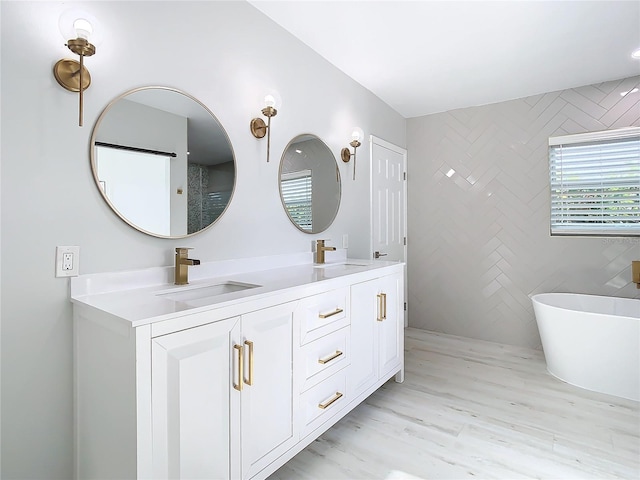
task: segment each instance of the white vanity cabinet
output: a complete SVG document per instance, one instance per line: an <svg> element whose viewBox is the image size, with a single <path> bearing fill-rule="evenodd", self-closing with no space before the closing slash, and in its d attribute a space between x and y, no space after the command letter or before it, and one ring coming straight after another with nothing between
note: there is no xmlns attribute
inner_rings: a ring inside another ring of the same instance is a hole
<svg viewBox="0 0 640 480"><path fill-rule="evenodd" d="M74 296L75 462L77 479L105 478L132 479L264 479L339 420L394 375L401 381L403 366L402 265L385 263L342 274L319 273L311 265L278 272L291 276L290 285L281 280L277 289L259 290L224 300L210 307L191 309L159 298L157 288ZM263 286L272 275L258 272L238 280Z"/></svg>
<svg viewBox="0 0 640 480"><path fill-rule="evenodd" d="M152 338L152 375L153 477L158 479L171 478L250 478L295 444L293 424L292 340L293 326L293 304L288 303L208 324Z"/></svg>
<svg viewBox="0 0 640 480"><path fill-rule="evenodd" d="M230 376L239 377L238 364L233 365L233 357L230 353L235 345L242 345L240 330L240 316L153 338L151 348L151 387L153 471L153 478L239 478L237 469L240 450L240 393L231 388Z"/></svg>
<svg viewBox="0 0 640 480"><path fill-rule="evenodd" d="M301 438L306 437L349 403L346 385L347 372L351 357L350 346L351 337L350 324L351 308L349 287L344 287L302 299L296 311L296 318L300 331L300 339L296 357L297 391L300 403L297 413L297 424L299 425Z"/></svg>
<svg viewBox="0 0 640 480"><path fill-rule="evenodd" d="M243 387L241 394L241 443L242 479L251 478L293 446L297 440L294 435L294 424L293 357L293 314L295 303L287 303L242 315L242 336L245 352Z"/></svg>
<svg viewBox="0 0 640 480"><path fill-rule="evenodd" d="M403 306L402 293L403 289L402 276L398 274L382 277L353 285L351 289L352 316L351 321L351 351L352 355L349 378L349 393L353 398L364 394L382 378L401 369L403 361ZM399 381L403 380L400 373Z"/></svg>

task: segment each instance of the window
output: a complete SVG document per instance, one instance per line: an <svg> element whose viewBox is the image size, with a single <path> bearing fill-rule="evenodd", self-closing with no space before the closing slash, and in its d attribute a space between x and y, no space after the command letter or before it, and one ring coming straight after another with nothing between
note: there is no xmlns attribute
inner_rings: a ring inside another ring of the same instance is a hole
<svg viewBox="0 0 640 480"><path fill-rule="evenodd" d="M622 129L549 138L551 206L551 235L586 235L599 236L610 235L617 236L640 235L640 127L632 127Z"/></svg>
<svg viewBox="0 0 640 480"><path fill-rule="evenodd" d="M312 181L311 170L296 171L298 172L284 173L281 176L281 189L283 202L288 213L293 222L298 225L300 229L311 232L312 230Z"/></svg>

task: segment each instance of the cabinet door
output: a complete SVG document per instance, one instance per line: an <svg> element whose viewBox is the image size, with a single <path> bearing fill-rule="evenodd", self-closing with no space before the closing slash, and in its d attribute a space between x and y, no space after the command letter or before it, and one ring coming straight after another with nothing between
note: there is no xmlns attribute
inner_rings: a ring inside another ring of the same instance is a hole
<svg viewBox="0 0 640 480"><path fill-rule="evenodd" d="M295 444L293 417L293 390L292 357L293 316L294 304L285 304L246 314L242 318L242 338L244 345L245 361L244 359L245 380L241 396L242 478L250 478Z"/></svg>
<svg viewBox="0 0 640 480"><path fill-rule="evenodd" d="M349 390L352 398L365 392L381 378L401 368L403 360L403 317L401 309L402 276L392 275L353 285L351 291L351 364L349 372Z"/></svg>
<svg viewBox="0 0 640 480"><path fill-rule="evenodd" d="M399 274L380 278L378 282L376 297L378 304L378 309L382 311L377 314L377 318L382 319L378 322L378 343L379 347L378 358L379 369L378 374L379 378L384 377L402 367L404 342L403 334L404 330L403 299L403 286Z"/></svg>
<svg viewBox="0 0 640 480"><path fill-rule="evenodd" d="M376 316L378 306L377 301L377 279L353 285L351 289L351 364L349 368L348 385L351 398L355 398L373 385L378 379L378 350Z"/></svg>
<svg viewBox="0 0 640 480"><path fill-rule="evenodd" d="M158 479L214 479L237 478L238 452L239 445L230 444L230 439L240 439L236 426L239 418L240 396L231 386L238 376L238 363L235 359L233 345L240 342L240 316L152 339L152 405L154 477Z"/></svg>

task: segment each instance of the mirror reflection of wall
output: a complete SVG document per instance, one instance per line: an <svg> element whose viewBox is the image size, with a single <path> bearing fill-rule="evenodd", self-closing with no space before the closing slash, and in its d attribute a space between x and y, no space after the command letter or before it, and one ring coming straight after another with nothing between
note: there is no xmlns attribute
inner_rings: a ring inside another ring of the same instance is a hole
<svg viewBox="0 0 640 480"><path fill-rule="evenodd" d="M177 90L161 87L145 87L124 94L109 105L98 119L92 138L92 162L95 178L105 199L118 215L135 228L155 236L177 238L196 233L214 223L222 214L230 202L235 184L235 164L233 152L227 135L210 111L194 98Z"/></svg>
<svg viewBox="0 0 640 480"><path fill-rule="evenodd" d="M307 233L318 233L327 229L332 223L337 213L341 195L341 189L340 176L337 163L333 154L326 144L320 139L314 135L306 134L295 137L289 144L282 155L280 167L280 192L284 208L293 224L301 230Z"/></svg>

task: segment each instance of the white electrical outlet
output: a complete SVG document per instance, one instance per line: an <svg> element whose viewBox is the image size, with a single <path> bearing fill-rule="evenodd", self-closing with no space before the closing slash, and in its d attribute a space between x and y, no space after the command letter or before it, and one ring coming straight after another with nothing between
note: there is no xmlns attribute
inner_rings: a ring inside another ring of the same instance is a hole
<svg viewBox="0 0 640 480"><path fill-rule="evenodd" d="M342 241L342 248L346 249L347 247L348 249L348 234L343 234Z"/></svg>
<svg viewBox="0 0 640 480"><path fill-rule="evenodd" d="M79 246L58 246L56 249L56 277L64 277L79 276Z"/></svg>

